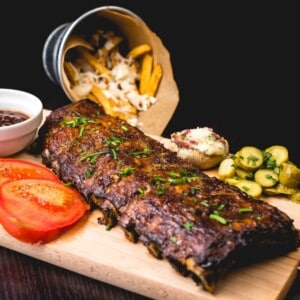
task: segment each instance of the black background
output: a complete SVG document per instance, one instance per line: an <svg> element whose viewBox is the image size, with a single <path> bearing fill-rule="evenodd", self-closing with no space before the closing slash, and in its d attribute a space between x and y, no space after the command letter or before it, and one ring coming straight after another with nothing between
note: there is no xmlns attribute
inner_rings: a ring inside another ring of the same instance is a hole
<svg viewBox="0 0 300 300"><path fill-rule="evenodd" d="M72 22L88 10L104 5L118 5L131 10L140 16L155 33L159 36L170 53L174 74L180 93L180 101L175 113L163 134L166 138L174 131L190 128L208 126L228 139L232 153L245 145L255 145L262 148L275 144L286 145L290 151L290 160L300 165L299 121L299 113L296 108L299 97L299 25L296 7L280 3L263 5L259 2L255 5L234 3L212 2L208 5L197 1L134 1L86 1L23 1L19 3L5 1L1 6L0 30L1 36L0 59L1 64L0 87L21 89L35 94L43 101L45 108L53 109L69 102L60 87L52 83L45 73L42 64L42 49L49 34L59 25Z"/></svg>

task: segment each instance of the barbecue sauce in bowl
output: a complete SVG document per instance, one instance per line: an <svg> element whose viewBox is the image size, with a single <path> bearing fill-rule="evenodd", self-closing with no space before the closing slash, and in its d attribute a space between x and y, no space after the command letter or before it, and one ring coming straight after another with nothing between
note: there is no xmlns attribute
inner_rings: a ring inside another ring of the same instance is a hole
<svg viewBox="0 0 300 300"><path fill-rule="evenodd" d="M1 110L0 108L0 127L8 126L22 122L30 118L29 117L29 116L21 112L6 110Z"/></svg>

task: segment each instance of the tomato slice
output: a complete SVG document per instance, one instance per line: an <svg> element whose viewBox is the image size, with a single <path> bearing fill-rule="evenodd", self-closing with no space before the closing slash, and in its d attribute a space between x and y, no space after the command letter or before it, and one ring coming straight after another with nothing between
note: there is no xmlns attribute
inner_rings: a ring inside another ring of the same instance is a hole
<svg viewBox="0 0 300 300"><path fill-rule="evenodd" d="M52 171L45 166L20 159L12 158L0 158L0 184L5 181L13 179L13 180L29 178L41 178L54 180L58 181L59 179L57 175Z"/></svg>
<svg viewBox="0 0 300 300"><path fill-rule="evenodd" d="M32 243L45 243L55 239L66 229L78 221L90 208L89 204L85 202L80 193L71 187L69 187L58 181L47 179L20 179L18 180L10 180L3 182L0 186L0 222L7 232L16 238L22 241Z"/></svg>

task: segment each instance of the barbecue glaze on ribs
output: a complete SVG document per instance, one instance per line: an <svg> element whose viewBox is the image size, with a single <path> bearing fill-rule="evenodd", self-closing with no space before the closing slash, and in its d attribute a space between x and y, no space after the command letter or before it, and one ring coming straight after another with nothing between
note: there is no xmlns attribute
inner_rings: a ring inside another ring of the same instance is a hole
<svg viewBox="0 0 300 300"><path fill-rule="evenodd" d="M40 149L44 164L54 170L64 182L70 183L95 207L100 208L105 217L98 222L113 228L117 223L123 228L126 235L132 242L142 242L155 257L167 259L182 275L191 277L206 290L213 293L217 281L221 274L230 270L235 266L253 258L278 255L295 250L299 245L299 232L294 228L292 219L278 209L260 200L255 200L235 187L231 186L216 178L208 176L198 168L176 156L176 153L166 149L158 142L120 119L106 115L98 105L88 100L82 100L55 110L49 115L39 133L38 145L35 150Z"/></svg>

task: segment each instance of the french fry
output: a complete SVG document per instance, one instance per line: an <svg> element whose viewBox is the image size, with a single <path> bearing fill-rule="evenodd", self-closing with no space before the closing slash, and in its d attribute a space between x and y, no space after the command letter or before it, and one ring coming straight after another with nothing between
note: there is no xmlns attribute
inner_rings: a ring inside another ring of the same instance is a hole
<svg viewBox="0 0 300 300"><path fill-rule="evenodd" d="M91 92L88 97L93 101L101 105L106 113L112 115L112 116L116 116L126 121L133 117L136 117L137 113L137 111L135 107L128 102L124 100L120 100L118 105L111 99L107 98L101 89L95 84L93 84Z"/></svg>
<svg viewBox="0 0 300 300"><path fill-rule="evenodd" d="M88 50L81 47L78 47L78 50L80 54L92 67L100 73L98 74L110 74L110 70L103 65L103 64L98 61L96 57L91 54Z"/></svg>
<svg viewBox="0 0 300 300"><path fill-rule="evenodd" d="M131 103L126 100L120 99L118 105L119 108L122 108L122 111L124 111L124 113L131 115L135 115L136 117L137 113L137 110Z"/></svg>
<svg viewBox="0 0 300 300"><path fill-rule="evenodd" d="M151 96L155 96L157 92L163 73L162 65L159 63L157 63L154 67L145 93Z"/></svg>
<svg viewBox="0 0 300 300"><path fill-rule="evenodd" d="M127 121L133 118L136 118L136 115L129 115L131 114L124 113L120 111L114 111L113 116L118 117L123 120Z"/></svg>
<svg viewBox="0 0 300 300"><path fill-rule="evenodd" d="M142 44L140 45L135 47L131 49L127 55L128 58L137 58L137 57L145 54L153 50L149 44Z"/></svg>
<svg viewBox="0 0 300 300"><path fill-rule="evenodd" d="M95 95L93 93L89 93L87 96L87 98L97 103L98 105L99 103L99 102Z"/></svg>
<svg viewBox="0 0 300 300"><path fill-rule="evenodd" d="M102 106L105 112L106 113L112 115L113 115L114 111L113 110L114 104L112 100L106 97L102 90L95 84L93 84L92 87L91 94L94 95L95 98L90 100L96 100L96 102Z"/></svg>
<svg viewBox="0 0 300 300"><path fill-rule="evenodd" d="M78 71L77 71L75 67L71 62L67 61L65 61L64 64L64 70L69 80L72 85L76 85L78 83L79 77Z"/></svg>
<svg viewBox="0 0 300 300"><path fill-rule="evenodd" d="M142 94L146 93L147 87L148 86L152 71L153 63L153 56L147 53L143 57L141 65L140 79L139 86L139 93Z"/></svg>

